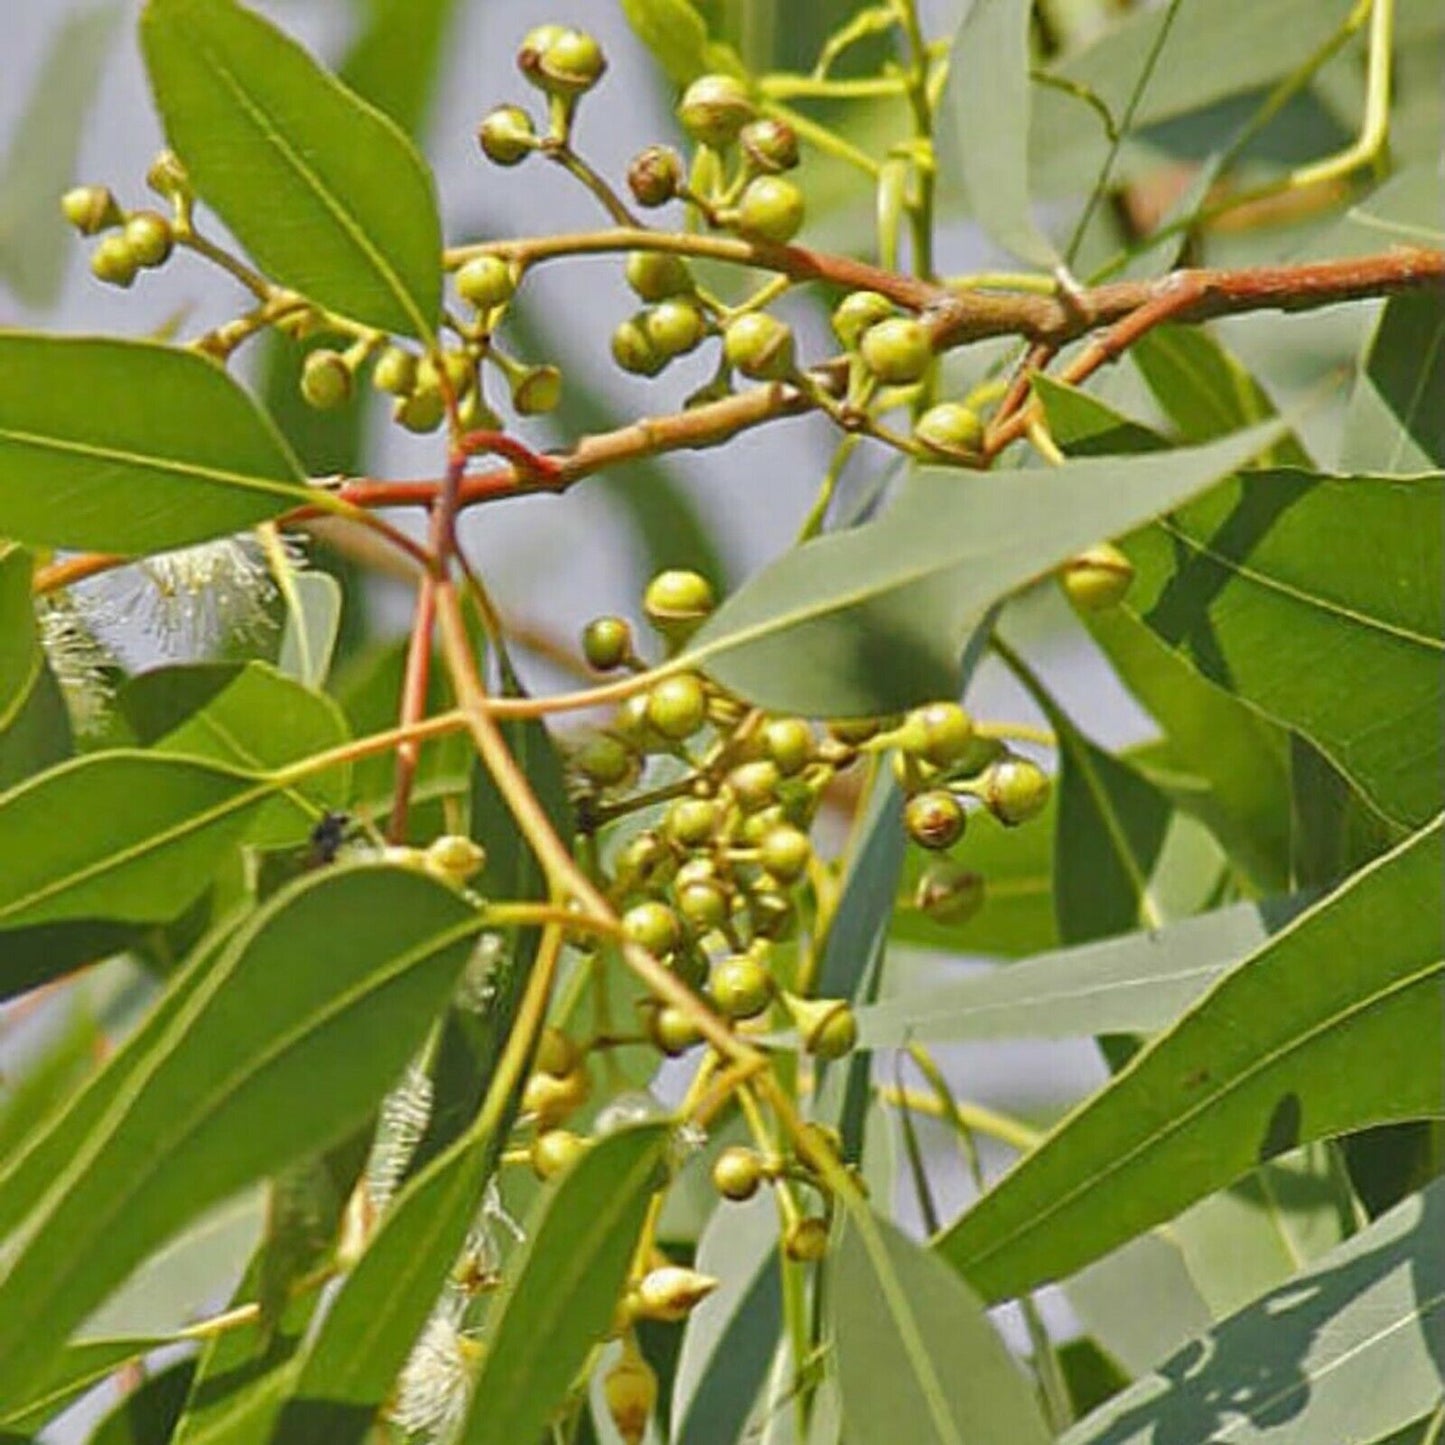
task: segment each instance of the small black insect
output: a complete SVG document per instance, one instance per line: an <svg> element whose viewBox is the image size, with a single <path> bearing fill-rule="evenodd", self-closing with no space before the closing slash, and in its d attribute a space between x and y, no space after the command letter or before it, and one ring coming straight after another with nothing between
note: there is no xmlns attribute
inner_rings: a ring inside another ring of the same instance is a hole
<svg viewBox="0 0 1445 1445"><path fill-rule="evenodd" d="M346 812L326 811L310 833L307 868L316 868L335 862L338 853L353 831L353 820Z"/></svg>

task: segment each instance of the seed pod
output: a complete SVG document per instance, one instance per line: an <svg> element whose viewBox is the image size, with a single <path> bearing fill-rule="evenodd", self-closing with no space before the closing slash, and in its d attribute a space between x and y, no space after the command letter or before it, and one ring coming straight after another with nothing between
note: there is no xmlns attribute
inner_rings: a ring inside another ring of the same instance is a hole
<svg viewBox="0 0 1445 1445"><path fill-rule="evenodd" d="M1018 825L1038 815L1047 804L1052 786L1050 778L1039 766L1027 758L1008 756L991 765L983 777L981 795L985 804L999 821L1009 826Z"/></svg>
<svg viewBox="0 0 1445 1445"><path fill-rule="evenodd" d="M921 876L914 894L913 905L935 922L951 925L962 925L977 915L985 900L985 880L981 875L945 857L930 863Z"/></svg>
<svg viewBox="0 0 1445 1445"><path fill-rule="evenodd" d="M644 612L652 626L671 643L679 645L687 640L716 607L715 595L710 583L699 572L683 569L669 569L655 575L648 585L643 598Z"/></svg>
<svg viewBox="0 0 1445 1445"><path fill-rule="evenodd" d="M804 1049L809 1053L826 1060L836 1060L851 1052L858 1040L857 1022L850 1004L846 999L806 999L784 991L781 1001L797 1029Z"/></svg>
<svg viewBox="0 0 1445 1445"><path fill-rule="evenodd" d="M107 187L83 186L68 190L61 198L61 209L66 219L81 235L90 236L120 225L124 217L114 195Z"/></svg>
<svg viewBox="0 0 1445 1445"><path fill-rule="evenodd" d="M1101 544L1090 548L1065 563L1059 574L1064 591L1078 609L1088 612L1104 611L1118 605L1128 593L1135 574L1134 565L1124 553L1110 544Z"/></svg>
<svg viewBox="0 0 1445 1445"><path fill-rule="evenodd" d="M491 110L478 127L477 138L479 146L488 159L498 165L508 167L517 165L536 148L537 142L532 118L522 108L512 105L504 105Z"/></svg>
<svg viewBox="0 0 1445 1445"><path fill-rule="evenodd" d="M756 178L747 184L739 201L737 212L737 226L744 234L775 243L786 243L794 237L802 226L805 212L804 197L799 187L783 177L765 175Z"/></svg>
<svg viewBox="0 0 1445 1445"><path fill-rule="evenodd" d="M147 210L134 213L126 220L122 234L141 267L155 268L164 264L172 254L174 246L174 233L170 222L157 212Z"/></svg>
<svg viewBox="0 0 1445 1445"><path fill-rule="evenodd" d="M893 317L876 323L863 332L859 344L859 351L865 365L881 381L895 385L912 384L922 379L933 357L932 343L927 330L919 321L910 317Z"/></svg>
<svg viewBox="0 0 1445 1445"><path fill-rule="evenodd" d="M684 180L684 169L682 161L675 150L665 146L656 145L647 148L634 157L627 172L628 187L639 205L649 209L661 206L675 197Z"/></svg>
<svg viewBox="0 0 1445 1445"><path fill-rule="evenodd" d="M966 815L962 806L952 793L942 789L935 789L914 795L906 804L904 819L909 836L920 846L932 850L948 849L963 834L966 824Z"/></svg>
<svg viewBox="0 0 1445 1445"><path fill-rule="evenodd" d="M793 372L795 359L793 332L788 325L766 312L747 312L729 321L724 332L724 350L728 363L748 377L757 380L782 380Z"/></svg>
<svg viewBox="0 0 1445 1445"><path fill-rule="evenodd" d="M693 81L684 93L677 112L684 129L694 141L721 150L730 145L755 112L745 85L734 76L722 74L706 74Z"/></svg>
<svg viewBox="0 0 1445 1445"><path fill-rule="evenodd" d="M667 1322L680 1322L721 1284L718 1279L687 1268L675 1266L665 1266L649 1271L637 1284L635 1294L637 1314L641 1317Z"/></svg>
<svg viewBox="0 0 1445 1445"><path fill-rule="evenodd" d="M721 1152L714 1164L711 1177L715 1189L724 1197L735 1202L744 1202L756 1195L764 1176L763 1161L755 1150L741 1146L731 1146Z"/></svg>

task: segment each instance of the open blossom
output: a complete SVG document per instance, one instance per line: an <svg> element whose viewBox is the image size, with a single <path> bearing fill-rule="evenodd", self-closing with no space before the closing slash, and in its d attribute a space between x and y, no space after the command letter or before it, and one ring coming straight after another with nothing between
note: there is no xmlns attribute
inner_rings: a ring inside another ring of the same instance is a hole
<svg viewBox="0 0 1445 1445"><path fill-rule="evenodd" d="M87 612L83 612L68 595L44 599L36 612L40 641L51 670L61 690L74 730L81 735L95 731L101 723L114 690L109 672L113 657L96 636Z"/></svg>
<svg viewBox="0 0 1445 1445"><path fill-rule="evenodd" d="M388 1413L394 1423L409 1434L419 1434L442 1445L452 1439L464 1420L483 1346L463 1328L461 1317L467 1300L456 1292L449 1292L430 1318L399 1379L395 1402Z"/></svg>

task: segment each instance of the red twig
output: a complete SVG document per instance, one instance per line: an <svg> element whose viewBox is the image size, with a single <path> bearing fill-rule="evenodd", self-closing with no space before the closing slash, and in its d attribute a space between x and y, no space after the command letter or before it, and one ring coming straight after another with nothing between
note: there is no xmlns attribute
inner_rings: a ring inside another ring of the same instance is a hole
<svg viewBox="0 0 1445 1445"><path fill-rule="evenodd" d="M419 580L411 635L407 654L400 710L400 724L405 726L421 721L426 715L436 607L436 575L428 569ZM397 745L392 808L387 829L388 841L399 844L405 841L410 800L419 758L420 745L414 740Z"/></svg>

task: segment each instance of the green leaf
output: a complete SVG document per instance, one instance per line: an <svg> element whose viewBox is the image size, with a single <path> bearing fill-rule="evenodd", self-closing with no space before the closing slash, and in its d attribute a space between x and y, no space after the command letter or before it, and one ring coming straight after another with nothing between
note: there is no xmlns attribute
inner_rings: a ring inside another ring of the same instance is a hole
<svg viewBox="0 0 1445 1445"><path fill-rule="evenodd" d="M710 68L707 26L688 0L622 0L622 9L630 26L674 84L684 87Z"/></svg>
<svg viewBox="0 0 1445 1445"><path fill-rule="evenodd" d="M931 989L912 991L857 1011L861 1044L872 1049L904 1047L908 1042L956 1042L975 1039L1079 1037L1103 1034L1160 1031L1173 1023L1238 959L1263 943L1299 908L1298 900L1288 899L1262 904L1239 904L1162 928L1046 953Z"/></svg>
<svg viewBox="0 0 1445 1445"><path fill-rule="evenodd" d="M53 305L59 295L69 257L77 248L58 207L58 198L72 182L84 131L114 39L121 12L116 4L101 4L70 14L55 28L23 111L12 130L10 147L0 173L0 276L18 301L37 309Z"/></svg>
<svg viewBox="0 0 1445 1445"><path fill-rule="evenodd" d="M222 368L195 354L148 342L51 336L0 331L0 533L31 543L130 555L167 550L242 530L317 499L302 483L299 467L272 426Z"/></svg>
<svg viewBox="0 0 1445 1445"><path fill-rule="evenodd" d="M24 1381L137 1264L186 1221L251 1181L341 1137L369 1115L455 984L477 928L477 914L456 892L413 871L375 866L328 870L281 892L224 948L215 966L190 995L27 1217L24 1240L0 1284L0 1396Z"/></svg>
<svg viewBox="0 0 1445 1445"><path fill-rule="evenodd" d="M1031 114L1029 35L1031 0L973 0L951 46L948 79L939 109L942 142L947 146L948 169L956 172L973 214L990 239L1005 250L1040 268L1051 269L1061 262L1060 254L1034 221L1030 201L1028 156Z"/></svg>
<svg viewBox="0 0 1445 1445"><path fill-rule="evenodd" d="M135 676L120 692L116 705L135 730L139 742L158 753L205 759L253 773L270 772L345 744L350 735L337 703L283 675L268 664L254 661L245 663L192 664L156 669ZM284 847L304 841L325 811L341 808L349 796L350 768L345 764L313 774L268 803L247 829L247 841L262 848Z"/></svg>
<svg viewBox="0 0 1445 1445"><path fill-rule="evenodd" d="M1439 399L1445 392L1445 298L1437 292L1391 298L1383 309L1367 347L1348 412L1341 465L1355 472L1409 473L1445 469L1445 410Z"/></svg>
<svg viewBox="0 0 1445 1445"><path fill-rule="evenodd" d="M390 117L408 136L417 137L424 131L446 63L454 58L447 45L462 7L458 0L364 0L367 19L364 29L357 35L339 71L341 80L362 98Z"/></svg>
<svg viewBox="0 0 1445 1445"><path fill-rule="evenodd" d="M32 594L33 560L30 553L20 547L4 546L0 548L0 740L13 727L31 701L39 684L45 661L40 644Z"/></svg>
<svg viewBox="0 0 1445 1445"><path fill-rule="evenodd" d="M441 304L441 229L432 177L398 126L323 70L301 47L259 17L229 0L149 0L141 21L142 48L169 142L187 165L197 189L265 272L277 282L348 318L384 330L429 339L437 326Z"/></svg>
<svg viewBox="0 0 1445 1445"><path fill-rule="evenodd" d="M589 1353L605 1334L627 1274L653 1190L659 1186L670 1132L667 1123L631 1127L602 1138L540 1200L528 1222L526 1243L510 1258L484 1327L487 1343L466 1420L457 1438L462 1445L505 1445L537 1439Z"/></svg>
<svg viewBox="0 0 1445 1445"><path fill-rule="evenodd" d="M964 639L994 602L1099 538L1126 530L1233 471L1278 437L1279 427L1271 424L1201 448L1172 451L1167 468L1151 458L1088 459L1056 469L1012 472L1006 488L994 479L926 468L913 476L898 503L880 521L810 542L763 569L726 601L696 636L679 664L701 668L761 706L816 716L874 715L958 692L958 658Z"/></svg>
<svg viewBox="0 0 1445 1445"><path fill-rule="evenodd" d="M267 782L213 763L116 750L77 758L37 776L0 795L0 930L73 919L161 922L172 920L200 896L227 851L236 844L272 792Z"/></svg>
<svg viewBox="0 0 1445 1445"><path fill-rule="evenodd" d="M1068 1273L1271 1157L1303 1142L1394 1119L1428 1117L1445 1111L1445 1058L1440 1047L1439 994L1445 966L1445 925L1437 909L1443 825L1437 821L1305 913L1225 976L1173 1029L1137 1055L1104 1090L1064 1121L985 1198L939 1239L937 1246L989 1300L1009 1296Z"/></svg>
<svg viewBox="0 0 1445 1445"><path fill-rule="evenodd" d="M825 1292L835 1350L837 1378L849 1441L857 1445L886 1445L899 1440L936 1442L942 1445L1043 1445L1053 1437L1041 1416L1031 1388L986 1317L980 1301L958 1275L884 1219L870 1213L859 1219L850 1213L842 1217L830 1256L829 1287Z"/></svg>
<svg viewBox="0 0 1445 1445"><path fill-rule="evenodd" d="M173 1342L172 1335L135 1337L112 1340L90 1339L78 1341L55 1352L53 1358L0 1407L0 1427L28 1434L39 1429L69 1404L105 1380L121 1367ZM0 1436L7 1445L15 1436Z"/></svg>
<svg viewBox="0 0 1445 1445"><path fill-rule="evenodd" d="M1440 1402L1445 1369L1440 1343L1445 1322L1445 1181L1437 1181L1282 1285L1247 1306L1065 1433L1060 1445L1145 1445L1167 1431L1180 1440L1217 1440L1249 1445L1314 1445L1323 1440L1372 1441L1418 1418Z"/></svg>
<svg viewBox="0 0 1445 1445"><path fill-rule="evenodd" d="M343 599L340 584L329 573L309 571L295 574L292 581L299 604L299 614L288 610L277 657L278 669L311 690L323 687L329 673L341 626Z"/></svg>
<svg viewBox="0 0 1445 1445"><path fill-rule="evenodd" d="M169 1439L183 1408L195 1371L195 1360L187 1359L171 1363L146 1379L103 1419L89 1439L89 1445L149 1445Z"/></svg>

